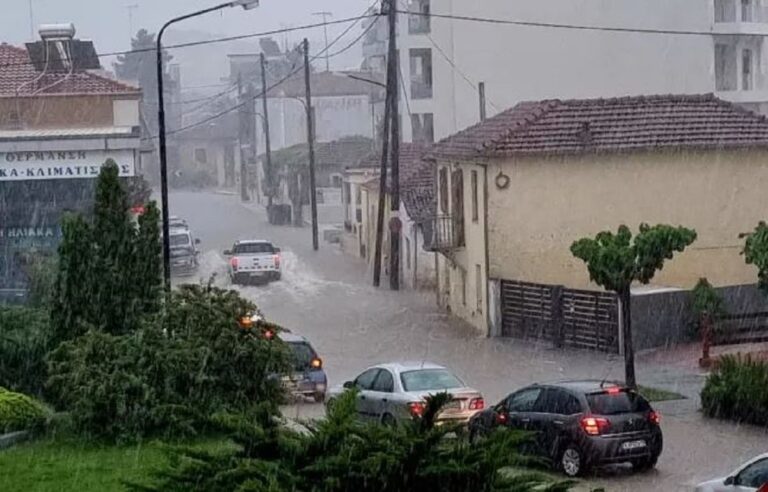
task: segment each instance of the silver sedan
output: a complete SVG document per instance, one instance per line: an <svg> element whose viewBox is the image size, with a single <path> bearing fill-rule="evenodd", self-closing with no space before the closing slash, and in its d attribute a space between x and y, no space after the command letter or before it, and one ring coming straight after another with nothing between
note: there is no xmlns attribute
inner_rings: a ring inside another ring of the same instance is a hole
<svg viewBox="0 0 768 492"><path fill-rule="evenodd" d="M367 369L354 379L330 390L325 404L329 406L345 391L354 388L358 390L357 408L358 414L362 420L390 424L419 417L423 414L427 396L447 391L453 398L450 403L444 407L438 416L438 423L451 422L465 425L473 415L484 409L484 400L480 392L467 386L447 368L436 364L421 362L411 363L390 363L377 365Z"/></svg>

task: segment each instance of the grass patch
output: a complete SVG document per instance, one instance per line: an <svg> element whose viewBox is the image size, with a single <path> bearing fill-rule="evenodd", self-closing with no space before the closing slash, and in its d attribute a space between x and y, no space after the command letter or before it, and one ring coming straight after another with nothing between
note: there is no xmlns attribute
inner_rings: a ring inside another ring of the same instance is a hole
<svg viewBox="0 0 768 492"><path fill-rule="evenodd" d="M124 490L123 481L146 482L149 474L169 463L161 442L152 442L139 445L119 447L86 443L73 439L58 438L26 443L0 452L1 488L4 492L58 492L62 491L99 492ZM182 444L196 448L212 451L228 449L233 445L219 437Z"/></svg>
<svg viewBox="0 0 768 492"><path fill-rule="evenodd" d="M661 389L651 387L639 386L637 391L644 397L651 402L657 402L686 399L686 397L678 393Z"/></svg>

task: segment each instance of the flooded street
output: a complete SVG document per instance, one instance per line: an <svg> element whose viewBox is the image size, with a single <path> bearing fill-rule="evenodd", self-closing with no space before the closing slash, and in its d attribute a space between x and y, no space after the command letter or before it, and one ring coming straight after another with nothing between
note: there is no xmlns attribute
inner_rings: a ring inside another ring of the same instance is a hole
<svg viewBox="0 0 768 492"><path fill-rule="evenodd" d="M489 405L514 390L529 383L574 378L622 379L623 361L615 356L584 351L556 350L547 345L500 338L492 339L479 337L467 326L437 309L433 295L407 291L393 292L386 288L376 289L371 286L371 276L362 260L346 256L334 245L322 242L319 252L312 252L310 228L271 227L260 209L239 203L238 197L211 193L172 193L172 212L185 217L202 241L203 261L200 278L216 274L216 284L227 285L226 261L221 253L237 239L267 239L283 250L283 280L263 286L241 287L240 291L259 306L267 317L310 339L324 360L331 385L338 385L358 374L367 366L386 361L425 360L450 366L470 385L482 391ZM589 486L601 486L610 491L685 491L704 479L725 475L745 460L768 449L768 432L751 427L705 420L698 411L697 394L703 382L703 374L682 367L679 362L641 354L638 361L639 384L673 390L687 396L686 400L654 404L661 413L666 446L656 470L640 475L621 469L601 471L589 478ZM307 418L322 415L322 406L308 403L289 409L293 417Z"/></svg>

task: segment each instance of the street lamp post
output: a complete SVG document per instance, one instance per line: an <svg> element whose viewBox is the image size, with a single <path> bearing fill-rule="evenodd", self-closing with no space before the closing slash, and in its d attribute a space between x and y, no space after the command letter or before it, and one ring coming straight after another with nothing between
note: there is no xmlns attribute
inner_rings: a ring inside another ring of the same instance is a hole
<svg viewBox="0 0 768 492"><path fill-rule="evenodd" d="M156 45L157 88L158 92L158 119L160 166L163 233L163 259L164 287L166 294L170 294L171 286L170 261L169 217L168 194L167 161L165 112L164 107L163 69L162 62L162 37L166 29L171 25L180 21L222 9L240 6L247 10L254 8L259 5L259 0L233 0L219 5L181 16L172 19L165 23L158 33Z"/></svg>

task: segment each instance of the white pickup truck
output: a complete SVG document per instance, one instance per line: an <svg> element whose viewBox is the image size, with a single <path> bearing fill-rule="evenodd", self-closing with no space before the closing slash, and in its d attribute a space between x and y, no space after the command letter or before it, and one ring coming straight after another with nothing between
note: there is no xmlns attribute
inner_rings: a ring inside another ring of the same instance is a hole
<svg viewBox="0 0 768 492"><path fill-rule="evenodd" d="M228 270L231 281L235 285L267 282L281 279L281 260L280 249L275 247L271 242L263 240L245 240L236 242L231 250L227 250L223 253L230 258Z"/></svg>

